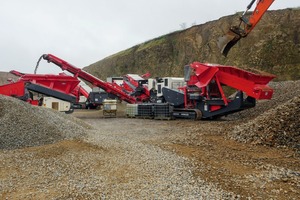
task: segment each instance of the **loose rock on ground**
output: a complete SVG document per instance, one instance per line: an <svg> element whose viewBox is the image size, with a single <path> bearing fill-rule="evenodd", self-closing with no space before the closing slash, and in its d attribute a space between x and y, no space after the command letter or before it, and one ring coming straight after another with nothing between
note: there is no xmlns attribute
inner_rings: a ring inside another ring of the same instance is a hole
<svg viewBox="0 0 300 200"><path fill-rule="evenodd" d="M256 108L247 110L217 121L202 121L198 122L183 120L160 121L142 119L114 118L103 118L100 111L77 111L71 116L48 109L33 106L13 98L0 96L0 199L150 199L249 199L253 198L294 199L300 195L300 169L299 155L295 149L299 143L299 95L300 81L272 83L275 90L273 101L260 101Z"/></svg>

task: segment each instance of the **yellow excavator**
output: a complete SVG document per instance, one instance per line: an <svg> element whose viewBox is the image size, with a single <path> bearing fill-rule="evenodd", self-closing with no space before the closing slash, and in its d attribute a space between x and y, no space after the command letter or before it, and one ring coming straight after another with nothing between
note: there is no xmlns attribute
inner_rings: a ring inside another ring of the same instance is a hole
<svg viewBox="0 0 300 200"><path fill-rule="evenodd" d="M231 48L242 38L247 36L250 33L260 20L264 14L275 0L251 0L250 4L248 5L246 10L239 19L239 25L237 26L232 26L226 34L219 38L217 43L219 48L220 48L222 54L226 57ZM257 1L257 5L252 13L249 17L246 17L247 12L248 13L255 1Z"/></svg>

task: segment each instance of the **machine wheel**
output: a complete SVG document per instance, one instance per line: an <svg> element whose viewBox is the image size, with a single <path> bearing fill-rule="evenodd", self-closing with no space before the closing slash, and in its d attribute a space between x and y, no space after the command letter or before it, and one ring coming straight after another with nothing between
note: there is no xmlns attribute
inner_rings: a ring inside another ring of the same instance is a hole
<svg viewBox="0 0 300 200"><path fill-rule="evenodd" d="M201 120L203 116L201 110L197 109L192 109L176 108L178 109L174 109L174 113L173 114L175 118L180 118L196 120Z"/></svg>
<svg viewBox="0 0 300 200"><path fill-rule="evenodd" d="M196 113L196 117L195 120L201 120L202 118L202 112L198 109L194 109L195 113Z"/></svg>

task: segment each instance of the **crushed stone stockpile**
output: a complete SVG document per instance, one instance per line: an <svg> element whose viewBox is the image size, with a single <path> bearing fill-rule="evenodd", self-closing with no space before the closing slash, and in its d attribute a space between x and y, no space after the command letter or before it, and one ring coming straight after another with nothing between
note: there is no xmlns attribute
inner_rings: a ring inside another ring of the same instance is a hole
<svg viewBox="0 0 300 200"><path fill-rule="evenodd" d="M0 95L0 149L13 149L25 147L36 146L53 143L65 139L72 139L79 138L86 134L86 130L89 126L81 121L71 116L68 116L64 113L60 113L51 109L36 107L15 98Z"/></svg>
<svg viewBox="0 0 300 200"><path fill-rule="evenodd" d="M267 111L263 114L254 119L242 124L235 126L233 130L229 134L229 138L244 142L251 142L257 144L261 144L273 146L286 146L294 148L300 148L300 94L287 102Z"/></svg>
<svg viewBox="0 0 300 200"><path fill-rule="evenodd" d="M271 100L259 100L254 108L249 109L239 112L232 114L225 118L235 121L240 120L246 121L251 120L262 114L267 111L276 107L290 100L296 96L300 96L300 80L296 80L298 81L290 81L274 82L270 82L269 86L274 89L274 92L273 96Z"/></svg>

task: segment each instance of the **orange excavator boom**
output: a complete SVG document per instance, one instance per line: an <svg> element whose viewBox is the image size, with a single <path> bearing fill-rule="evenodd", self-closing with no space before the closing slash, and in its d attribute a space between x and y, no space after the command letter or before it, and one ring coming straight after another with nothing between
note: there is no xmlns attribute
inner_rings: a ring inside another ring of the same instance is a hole
<svg viewBox="0 0 300 200"><path fill-rule="evenodd" d="M221 52L225 57L233 46L242 38L247 36L253 29L261 19L262 17L275 0L251 0L250 4L248 5L246 10L239 19L239 25L237 26L232 26L227 33L218 39L218 47L220 48ZM255 1L257 1L257 5L248 19L246 15L251 8Z"/></svg>

